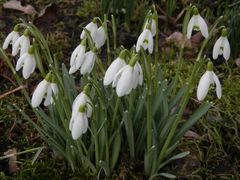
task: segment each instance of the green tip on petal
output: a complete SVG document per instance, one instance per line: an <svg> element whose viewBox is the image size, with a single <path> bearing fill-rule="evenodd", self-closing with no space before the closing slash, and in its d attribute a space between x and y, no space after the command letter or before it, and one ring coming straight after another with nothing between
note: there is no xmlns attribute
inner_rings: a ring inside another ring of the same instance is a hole
<svg viewBox="0 0 240 180"><path fill-rule="evenodd" d="M82 113L86 111L86 106L84 105L80 105L79 109L79 113L80 112Z"/></svg>
<svg viewBox="0 0 240 180"><path fill-rule="evenodd" d="M96 53L97 52L97 48L95 46L92 48L92 52Z"/></svg>
<svg viewBox="0 0 240 180"><path fill-rule="evenodd" d="M84 46L88 45L87 44L87 39L85 37L81 42L80 44Z"/></svg>
<svg viewBox="0 0 240 180"><path fill-rule="evenodd" d="M199 13L198 9L196 8L198 7L193 6L193 10L192 11L194 15L198 15Z"/></svg>
<svg viewBox="0 0 240 180"><path fill-rule="evenodd" d="M23 34L25 36L29 36L30 32L28 28L26 29L25 30Z"/></svg>
<svg viewBox="0 0 240 180"><path fill-rule="evenodd" d="M34 46L32 44L28 49L28 53L31 54L35 53L34 52Z"/></svg>
<svg viewBox="0 0 240 180"><path fill-rule="evenodd" d="M137 54L135 54L131 59L129 63L130 66L133 67L134 67L134 66L138 60L139 59L139 55Z"/></svg>
<svg viewBox="0 0 240 180"><path fill-rule="evenodd" d="M225 28L223 28L221 32L221 36L224 37L226 37L228 33L227 34L227 29Z"/></svg>
<svg viewBox="0 0 240 180"><path fill-rule="evenodd" d="M13 30L16 32L19 32L19 25L15 25Z"/></svg>
<svg viewBox="0 0 240 180"><path fill-rule="evenodd" d="M209 71L213 71L213 64L210 60L207 65L207 70Z"/></svg>
<svg viewBox="0 0 240 180"><path fill-rule="evenodd" d="M84 86L83 90L84 94L88 95L90 92L90 85L88 84Z"/></svg>
<svg viewBox="0 0 240 180"><path fill-rule="evenodd" d="M50 72L46 75L45 79L47 82L51 82L52 78L52 72Z"/></svg>

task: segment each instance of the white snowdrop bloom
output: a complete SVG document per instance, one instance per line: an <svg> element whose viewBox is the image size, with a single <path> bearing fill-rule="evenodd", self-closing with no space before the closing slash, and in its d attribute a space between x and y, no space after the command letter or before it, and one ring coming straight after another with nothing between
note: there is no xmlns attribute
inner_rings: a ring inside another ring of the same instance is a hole
<svg viewBox="0 0 240 180"><path fill-rule="evenodd" d="M20 49L20 57L25 53L27 52L30 46L29 31L27 28L26 30L25 30L23 35L17 39L13 45L12 50L12 56L16 56L18 53Z"/></svg>
<svg viewBox="0 0 240 180"><path fill-rule="evenodd" d="M104 30L103 26L100 26L97 30L95 38L93 40L97 49L101 48L105 43L107 37L106 36L105 30Z"/></svg>
<svg viewBox="0 0 240 180"><path fill-rule="evenodd" d="M80 137L81 137L81 135L87 132L88 126L88 120L87 115L85 111L85 106L83 105L82 104L79 108L78 112L72 116L70 122L71 122L70 125L69 125L72 136L73 139L76 140Z"/></svg>
<svg viewBox="0 0 240 180"><path fill-rule="evenodd" d="M154 18L156 17L152 17L151 22L151 30L150 28L153 38L156 34L157 30L157 25L156 20L157 22L156 18L158 17ZM147 20L144 26L144 29L146 29L149 22L149 20Z"/></svg>
<svg viewBox="0 0 240 180"><path fill-rule="evenodd" d="M218 98L220 99L222 95L222 91L220 82L218 78L214 72L212 70L212 63L209 63L208 65L208 69L202 76L199 82L197 90L197 97L199 101L202 101L206 96L209 90L209 88L211 84L215 84L216 86L216 93Z"/></svg>
<svg viewBox="0 0 240 180"><path fill-rule="evenodd" d="M116 92L119 97L129 94L133 88L136 88L138 84L142 84L142 79L141 74L142 76L141 67L139 68L140 64L139 66L137 63L138 56L136 54L131 60L128 65L127 65L120 69L116 75L115 75L113 80L112 87L116 87Z"/></svg>
<svg viewBox="0 0 240 180"><path fill-rule="evenodd" d="M73 74L74 73L78 70L79 70L79 69L83 62L85 57L86 45L86 39L85 39L83 40L82 40L81 44L76 47L71 56L70 61L70 67L71 65L69 72L69 74Z"/></svg>
<svg viewBox="0 0 240 180"><path fill-rule="evenodd" d="M83 62L80 67L80 72L83 76L84 75L87 73L91 73L92 70L94 66L96 59L97 55L96 57L96 49L92 50L91 50L85 53L85 56Z"/></svg>
<svg viewBox="0 0 240 180"><path fill-rule="evenodd" d="M41 81L36 88L33 94L32 98L31 103L34 108L39 106L45 97L44 106L47 106L54 103L53 93L56 97L58 93L58 87L56 83L52 82L50 82L52 77L53 76L49 73L44 80Z"/></svg>
<svg viewBox="0 0 240 180"><path fill-rule="evenodd" d="M192 34L192 32L193 30L200 31L205 38L209 37L208 36L208 29L207 25L205 21L200 15L198 12L197 8L195 7L193 10L193 15L190 20L187 27L187 38L190 39Z"/></svg>
<svg viewBox="0 0 240 180"><path fill-rule="evenodd" d="M227 31L228 30L224 29L223 28L221 36L216 42L213 48L213 59L218 59L216 58L220 55L224 55L222 56L224 57L226 61L230 58L230 53L231 51L229 42L227 38Z"/></svg>
<svg viewBox="0 0 240 180"><path fill-rule="evenodd" d="M28 79L30 75L34 72L36 65L36 59L35 61L33 46L30 46L27 52L26 52L21 56L20 57L17 62L16 67L16 71L18 71L22 68L23 68L22 73L24 78L27 79Z"/></svg>
<svg viewBox="0 0 240 180"><path fill-rule="evenodd" d="M147 28L143 30L143 31L138 38L136 46L136 52L139 52L141 48L142 46L144 50L148 49L148 53L149 51L150 55L153 51L153 36L149 28L147 26Z"/></svg>
<svg viewBox="0 0 240 180"><path fill-rule="evenodd" d="M8 48L9 44L12 44L13 45L19 37L20 36L18 30L18 26L15 26L13 31L10 33L8 35L5 40L3 44L3 48L4 50Z"/></svg>
<svg viewBox="0 0 240 180"><path fill-rule="evenodd" d="M134 90L137 86L138 85L142 85L143 81L143 72L141 67L139 63L137 61L136 64L134 66L133 73L134 71L133 76L133 88Z"/></svg>
<svg viewBox="0 0 240 180"><path fill-rule="evenodd" d="M93 21L86 25L85 27L89 32L93 40L95 40L97 33L98 29L97 25L96 20L94 17ZM85 39L86 38L86 34L84 30L83 30L80 36L81 39Z"/></svg>
<svg viewBox="0 0 240 180"><path fill-rule="evenodd" d="M108 68L105 74L103 84L106 86L112 83L115 75L116 75L121 68L127 65L125 61L126 51L127 50L122 50L119 55L111 64Z"/></svg>

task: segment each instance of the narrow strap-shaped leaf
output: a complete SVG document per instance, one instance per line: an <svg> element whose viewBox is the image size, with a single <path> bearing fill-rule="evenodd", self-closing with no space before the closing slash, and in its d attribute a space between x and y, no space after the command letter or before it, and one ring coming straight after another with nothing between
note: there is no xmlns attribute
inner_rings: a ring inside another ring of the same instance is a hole
<svg viewBox="0 0 240 180"><path fill-rule="evenodd" d="M177 133L173 139L172 143L176 142L176 141L180 140L181 137L196 123L209 109L212 105L212 103L208 102L205 103L198 108L194 113L182 126Z"/></svg>
<svg viewBox="0 0 240 180"><path fill-rule="evenodd" d="M118 129L114 139L112 146L112 153L111 157L110 166L111 170L113 170L115 166L118 159L121 147L121 136L119 131Z"/></svg>

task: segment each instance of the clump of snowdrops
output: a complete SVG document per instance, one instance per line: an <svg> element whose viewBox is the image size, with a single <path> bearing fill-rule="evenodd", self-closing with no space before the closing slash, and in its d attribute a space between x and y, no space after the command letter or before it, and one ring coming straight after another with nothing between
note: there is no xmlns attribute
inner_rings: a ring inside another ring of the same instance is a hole
<svg viewBox="0 0 240 180"><path fill-rule="evenodd" d="M207 70L200 79L197 91L197 97L199 101L204 100L211 84L216 84L216 94L219 99L222 95L221 84L213 70L213 65L203 54L206 46L210 39L221 29L221 36L213 46L213 60L222 55L227 61L230 56L230 47L227 38L227 31L225 27L216 28L222 17L216 20L210 31L205 21L199 13L195 6L187 8L183 24L183 33L186 38L179 50L178 61L176 69L176 75L170 79L165 79L161 66L161 62L159 58L158 35L158 15L155 7L147 13L142 30L135 45L129 50L122 47L117 48L117 31L114 16L109 21L105 15L103 22L98 16L85 26L80 36L79 43L73 51L68 64L59 64L59 60L55 58L49 48L47 42L41 32L31 23L22 23L15 26L13 31L8 35L3 45L3 50L12 47L12 55L18 58L16 67L1 48L1 56L10 67L17 81L21 86L34 72L37 67L42 77L31 97L23 88L23 93L38 118L38 122L33 121L20 107L14 105L31 124L36 128L43 139L69 163L72 169L83 168L99 175L103 171L107 177L117 168L122 157L130 157L133 161L136 159L144 161L144 170L149 179L158 176L163 176L171 178L176 177L172 174L160 172L162 168L171 161L185 157L190 152L173 153L182 137L208 110L213 105L209 101L203 102L187 120L182 122L183 113L196 86L196 82L199 77L199 71L207 64ZM184 43L186 39L190 39L194 30L200 31L205 38L200 49L191 74L185 84L179 84L179 76L183 59ZM113 49L110 48L109 32L113 33ZM107 60L101 59L100 52L105 49ZM75 79L81 76L80 84L76 84ZM81 90L78 93L76 86L80 86ZM22 73L16 73L22 68ZM23 35L19 36L23 30Z"/></svg>

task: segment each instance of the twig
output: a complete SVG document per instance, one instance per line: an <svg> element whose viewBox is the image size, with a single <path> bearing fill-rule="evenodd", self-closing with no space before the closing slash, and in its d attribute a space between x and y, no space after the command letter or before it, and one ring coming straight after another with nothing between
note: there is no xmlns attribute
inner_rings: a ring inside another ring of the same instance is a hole
<svg viewBox="0 0 240 180"><path fill-rule="evenodd" d="M5 96L9 96L8 95L20 90L25 88L28 86L24 85L22 85L18 87L5 93L1 95L0 94L0 99L4 98Z"/></svg>

